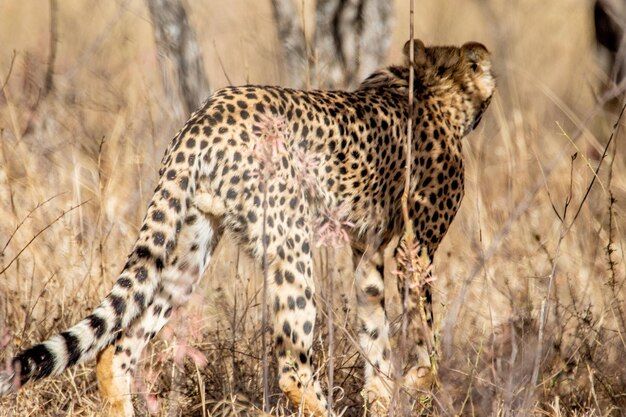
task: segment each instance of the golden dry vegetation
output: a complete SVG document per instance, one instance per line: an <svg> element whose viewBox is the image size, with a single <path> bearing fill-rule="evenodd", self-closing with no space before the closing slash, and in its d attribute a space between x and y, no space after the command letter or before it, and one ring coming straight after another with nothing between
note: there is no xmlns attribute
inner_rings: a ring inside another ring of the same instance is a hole
<svg viewBox="0 0 626 417"><path fill-rule="evenodd" d="M503 2L498 0L417 1L416 36L431 44L481 41L491 49L498 77L498 92L479 129L465 140L466 200L435 260L435 304L442 354L440 365L441 386L432 402L435 415L626 416L626 329L625 280L626 138L619 127L590 192L586 194L620 111L617 105L597 106L607 79L592 36L591 4L577 0ZM161 80L147 8L142 0L65 0L59 3L59 39L53 90L45 97L42 92L49 47L48 2L4 0L0 6L0 222L0 360L74 323L99 302L116 278L133 243L157 177L158 164L168 141L186 120ZM186 335L209 360L203 369L186 359L183 367L173 366L167 355L175 349L170 337L159 338L146 354L142 391L157 395L163 415L247 415L261 406L260 313L260 273L244 255L224 239L185 319L196 330ZM279 84L285 79L269 1L187 1L213 89L232 83ZM326 303L332 294L335 315L335 408L348 416L362 416L361 366L355 346L352 277L346 249L332 258L324 248L316 257L321 329L317 344L322 375L328 370ZM27 385L18 395L0 400L0 416L101 415L93 362L73 368L59 377ZM408 31L408 1L397 1L394 40L388 62L397 62ZM278 415L289 415L282 396L271 378L272 403ZM314 23L309 1L303 15L309 29ZM135 401L140 414L146 413L145 394ZM388 276L387 291L395 291L392 276Z"/></svg>

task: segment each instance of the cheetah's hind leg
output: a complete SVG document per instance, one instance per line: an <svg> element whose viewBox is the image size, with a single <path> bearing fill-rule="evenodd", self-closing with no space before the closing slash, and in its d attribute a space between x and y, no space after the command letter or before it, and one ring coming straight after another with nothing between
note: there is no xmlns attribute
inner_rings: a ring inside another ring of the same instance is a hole
<svg viewBox="0 0 626 417"><path fill-rule="evenodd" d="M270 265L269 272L274 281L270 287L270 295L269 304L273 306L274 313L275 345L278 358L279 374L279 385L282 391L295 406L299 410L306 416L327 416L327 402L314 371L313 364L313 332L316 310L313 299L314 291L314 286L311 275L312 263L310 253L297 257L292 265L287 262L275 261Z"/></svg>
<svg viewBox="0 0 626 417"><path fill-rule="evenodd" d="M98 356L97 375L99 389L106 406L107 415L115 417L126 417L134 415L131 397L133 378L142 353L149 340L153 337L166 325L174 310L185 305L189 300L208 263L221 235L221 225L216 217L203 213L193 206L188 213L179 236L178 244L169 258L171 260L163 271L161 285L154 298L141 317L134 321L118 340Z"/></svg>

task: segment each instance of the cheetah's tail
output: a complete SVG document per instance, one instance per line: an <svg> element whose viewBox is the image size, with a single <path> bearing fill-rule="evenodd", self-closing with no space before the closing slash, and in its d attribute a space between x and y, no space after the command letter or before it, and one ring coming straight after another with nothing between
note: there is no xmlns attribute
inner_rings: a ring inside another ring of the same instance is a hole
<svg viewBox="0 0 626 417"><path fill-rule="evenodd" d="M35 380L51 375L56 375L73 365L92 359L102 350L115 340L133 320L140 316L151 303L160 282L161 272L172 250L175 246L195 184L194 170L199 168L199 157L194 166L175 164L167 153L161 171L161 177L149 207L137 240L117 281L110 292L93 312L71 328L21 352L12 359L12 369L0 375L0 396L15 390L30 380ZM185 129L171 142L174 149L183 140Z"/></svg>

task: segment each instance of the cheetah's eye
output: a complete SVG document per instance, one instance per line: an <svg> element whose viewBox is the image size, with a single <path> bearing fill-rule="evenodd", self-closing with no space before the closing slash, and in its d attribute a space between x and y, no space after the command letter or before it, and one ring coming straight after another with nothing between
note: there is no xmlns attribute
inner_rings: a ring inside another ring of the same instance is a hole
<svg viewBox="0 0 626 417"><path fill-rule="evenodd" d="M478 71L478 64L474 63L472 63L470 67L471 71L475 73Z"/></svg>

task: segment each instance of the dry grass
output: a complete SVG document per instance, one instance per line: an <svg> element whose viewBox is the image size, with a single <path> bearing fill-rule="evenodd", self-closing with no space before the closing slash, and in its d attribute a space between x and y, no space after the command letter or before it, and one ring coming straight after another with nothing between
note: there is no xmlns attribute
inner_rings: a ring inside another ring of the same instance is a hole
<svg viewBox="0 0 626 417"><path fill-rule="evenodd" d="M498 93L480 128L465 143L467 191L463 206L435 260L436 315L444 353L441 364L442 387L432 403L436 415L625 416L626 378L622 361L626 354L625 255L626 203L625 136L619 128L588 198L580 205L618 115L605 109L592 115L605 78L591 35L591 5L577 0L502 2L495 0L418 1L416 35L428 43L461 43L470 39L482 41L492 50L498 75ZM102 298L121 269L156 181L157 169L165 144L186 119L163 93L146 9L142 1L60 1L58 51L53 92L41 98L48 52L47 8L12 0L0 2L0 87L8 80L0 99L0 333L3 350L0 359L75 322ZM165 339L155 342L146 356L146 368L161 373L148 388L160 398L162 415L246 415L262 405L262 378L260 354L261 275L243 254L226 242L219 248L194 307L201 334L195 345L209 358L209 365L199 370L188 360L182 374L160 359L172 347ZM188 2L213 87L246 83L271 84L282 82L269 2ZM351 266L345 251L329 266L324 249L315 258L321 306L331 294L334 298L335 353L334 358L335 408L350 416L362 415L360 362L355 343ZM0 400L0 415L98 415L102 405L96 393L93 363L75 368L56 378L29 385L16 396ZM390 60L397 60L408 31L407 2L398 1L395 40ZM326 376L326 308L321 308L318 363ZM274 377L270 377L271 400L279 415L287 412ZM393 280L387 279L388 292L395 291ZM541 326L542 308L547 322Z"/></svg>

